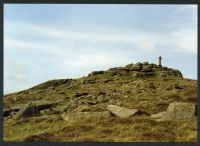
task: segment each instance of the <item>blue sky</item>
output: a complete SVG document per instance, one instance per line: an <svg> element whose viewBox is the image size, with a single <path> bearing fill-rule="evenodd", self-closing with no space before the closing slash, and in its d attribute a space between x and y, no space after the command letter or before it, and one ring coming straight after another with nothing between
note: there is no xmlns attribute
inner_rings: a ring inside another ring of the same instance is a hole
<svg viewBox="0 0 200 146"><path fill-rule="evenodd" d="M111 67L125 66L126 64L147 61L157 64L160 54L163 58L163 66L171 67L180 70L185 78L197 79L197 5L136 5L132 4L128 5L117 5L71 4L4 4L4 93L9 93L26 89L45 81L53 79L70 78L78 78L86 75L94 70L106 70Z"/></svg>

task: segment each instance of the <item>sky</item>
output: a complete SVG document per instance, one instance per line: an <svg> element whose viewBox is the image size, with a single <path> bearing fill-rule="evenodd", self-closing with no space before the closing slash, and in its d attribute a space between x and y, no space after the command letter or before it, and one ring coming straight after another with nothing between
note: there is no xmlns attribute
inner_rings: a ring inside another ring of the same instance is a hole
<svg viewBox="0 0 200 146"><path fill-rule="evenodd" d="M48 80L56 79L77 78L84 76L93 71L98 70L106 70L112 67L124 66L130 63L134 63L147 61L151 63L158 63L158 57L162 55L162 65L172 68L180 70L185 78L197 79L197 5L162 5L114 4L20 4L4 4L4 94L10 93L27 89L33 86Z"/></svg>

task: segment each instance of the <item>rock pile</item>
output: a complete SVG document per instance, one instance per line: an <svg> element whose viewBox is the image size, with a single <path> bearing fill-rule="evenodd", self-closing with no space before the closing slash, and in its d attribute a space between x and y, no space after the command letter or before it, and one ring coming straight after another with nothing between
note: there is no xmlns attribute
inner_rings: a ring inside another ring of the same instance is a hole
<svg viewBox="0 0 200 146"><path fill-rule="evenodd" d="M182 73L178 70L175 70L171 68L163 67L162 66L151 63L151 65L149 62L145 62L141 63L142 62L137 62L136 64L130 63L132 64L129 64L124 67L119 67L111 68L106 71L95 71L89 74L88 76L94 76L99 74L103 74L110 73L115 76L118 75L116 76L128 75L132 74L133 77L146 77L158 75L160 77L170 77L168 76L182 77Z"/></svg>

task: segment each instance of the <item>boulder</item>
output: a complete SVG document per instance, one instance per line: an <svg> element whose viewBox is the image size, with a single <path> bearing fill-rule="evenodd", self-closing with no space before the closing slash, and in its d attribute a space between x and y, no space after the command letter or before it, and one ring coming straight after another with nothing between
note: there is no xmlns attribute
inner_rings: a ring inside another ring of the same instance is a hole
<svg viewBox="0 0 200 146"><path fill-rule="evenodd" d="M143 65L143 67L141 71L146 72L151 72L153 68L153 66L151 65Z"/></svg>
<svg viewBox="0 0 200 146"><path fill-rule="evenodd" d="M74 120L78 119L93 118L106 118L110 117L110 113L109 111L105 111L103 112L78 112L66 113L62 114L62 118L66 121Z"/></svg>
<svg viewBox="0 0 200 146"><path fill-rule="evenodd" d="M130 70L133 71L140 71L142 68L143 67L139 65L135 65L131 67Z"/></svg>
<svg viewBox="0 0 200 146"><path fill-rule="evenodd" d="M189 119L194 117L195 115L195 113L196 109L195 104L190 103L178 102L173 102L175 103L170 103L167 109L167 115L166 115L167 117L165 118L172 119Z"/></svg>
<svg viewBox="0 0 200 146"><path fill-rule="evenodd" d="M108 105L107 108L111 113L118 117L123 118L127 118L131 116L144 114L146 115L150 115L146 112L141 110L135 109L130 109L114 105Z"/></svg>
<svg viewBox="0 0 200 146"><path fill-rule="evenodd" d="M132 62L131 64L126 65L125 68L129 69L129 70L134 66Z"/></svg>
<svg viewBox="0 0 200 146"><path fill-rule="evenodd" d="M156 114L152 114L151 117L157 121L172 120L187 120L193 118L197 115L197 109L196 105L191 103L177 102L172 102L174 103L170 103L167 109L167 111L164 111Z"/></svg>
<svg viewBox="0 0 200 146"><path fill-rule="evenodd" d="M138 62L134 65L139 66L143 66L143 64L139 62Z"/></svg>

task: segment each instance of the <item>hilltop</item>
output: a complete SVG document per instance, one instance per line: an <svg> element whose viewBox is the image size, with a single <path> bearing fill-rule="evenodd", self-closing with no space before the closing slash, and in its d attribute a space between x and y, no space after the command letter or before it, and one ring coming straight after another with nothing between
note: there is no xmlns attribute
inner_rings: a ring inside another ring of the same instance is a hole
<svg viewBox="0 0 200 146"><path fill-rule="evenodd" d="M196 117L189 120L166 120L158 122L152 119L151 115L161 112L166 111L170 103L179 102L197 104L197 81L183 78L182 73L178 70L146 62L141 63L129 64L124 67L119 67L111 68L105 71L94 71L86 76L76 79L65 79L51 80L40 84L26 90L10 94L4 96L4 140L7 141L197 141L197 122ZM122 107L128 109L136 109L137 115L126 118L121 118L113 114L107 114L109 105L114 105L118 107ZM72 119L75 117L82 117L75 120ZM29 111L23 112L29 107ZM98 118L97 114L103 116Z"/></svg>

